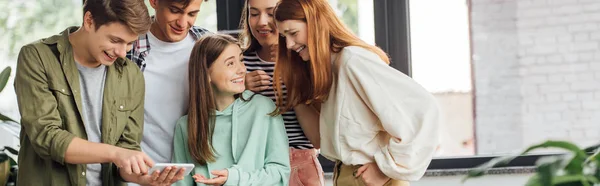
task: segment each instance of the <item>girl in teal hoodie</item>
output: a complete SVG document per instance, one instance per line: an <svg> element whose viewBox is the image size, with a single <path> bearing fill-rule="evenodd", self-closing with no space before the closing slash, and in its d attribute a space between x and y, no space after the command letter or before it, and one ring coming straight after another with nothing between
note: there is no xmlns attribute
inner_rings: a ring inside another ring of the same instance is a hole
<svg viewBox="0 0 600 186"><path fill-rule="evenodd" d="M217 185L288 185L290 168L289 161L289 149L282 116L271 116L270 113L276 108L273 102L268 98L245 90L244 82L246 69L242 61L242 51L236 39L228 35L212 34L200 39L193 48L189 64L189 89L190 99L188 115L182 117L177 122L174 140L174 146L173 163L193 163L197 165L191 173L175 184L180 185Z"/></svg>

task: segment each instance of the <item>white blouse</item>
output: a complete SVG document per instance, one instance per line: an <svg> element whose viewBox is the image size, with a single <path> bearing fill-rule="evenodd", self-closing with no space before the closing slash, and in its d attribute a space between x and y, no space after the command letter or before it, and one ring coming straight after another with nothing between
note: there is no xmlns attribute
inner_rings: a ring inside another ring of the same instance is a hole
<svg viewBox="0 0 600 186"><path fill-rule="evenodd" d="M440 109L433 95L409 77L386 64L378 55L364 48L355 46L350 46L331 57L337 59L332 62L336 79L333 84L327 100L322 104L320 118L321 153L329 159L341 161L345 164L354 165L376 162L384 174L393 179L412 181L420 179L424 174L431 160L439 140Z"/></svg>

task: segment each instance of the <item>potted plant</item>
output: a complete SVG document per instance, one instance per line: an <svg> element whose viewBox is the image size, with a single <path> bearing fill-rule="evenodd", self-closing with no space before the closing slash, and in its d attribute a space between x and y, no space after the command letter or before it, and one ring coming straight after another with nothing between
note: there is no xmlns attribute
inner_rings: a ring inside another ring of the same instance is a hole
<svg viewBox="0 0 600 186"><path fill-rule="evenodd" d="M0 150L0 185L4 185L8 182L9 178L16 179L16 173L11 173L11 168L17 165L17 162L7 154L7 152L15 156L18 156L18 151L10 147L5 147ZM11 73L11 67L6 67L0 74L0 93L4 89L7 83ZM1 113L0 114L0 122L11 122L18 123L18 122L8 117Z"/></svg>
<svg viewBox="0 0 600 186"><path fill-rule="evenodd" d="M1 73L0 71L0 93L4 89L7 84L11 73L11 69L10 67L6 67ZM8 121L18 123L18 122L8 117L1 113L0 114L0 121L5 122L3 121Z"/></svg>
<svg viewBox="0 0 600 186"><path fill-rule="evenodd" d="M545 148L558 148L568 150L566 154L542 157L536 163L536 173L527 180L526 186L589 186L600 185L600 144L583 149L570 142L564 141L546 141L546 142L532 146L528 148L519 155L523 155L536 149ZM509 157L500 157L491 160L470 171L463 181L473 178L483 176L490 168L505 166L518 156L511 156Z"/></svg>

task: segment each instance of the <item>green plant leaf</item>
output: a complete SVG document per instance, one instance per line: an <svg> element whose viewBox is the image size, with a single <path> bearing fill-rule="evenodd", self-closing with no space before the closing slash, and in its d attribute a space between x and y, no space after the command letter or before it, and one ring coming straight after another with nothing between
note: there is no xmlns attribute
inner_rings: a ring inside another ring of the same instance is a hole
<svg viewBox="0 0 600 186"><path fill-rule="evenodd" d="M580 175L578 174L583 174L583 169L584 165L583 165L585 160L582 160L574 157L568 164L565 168L565 172L566 170L569 174Z"/></svg>
<svg viewBox="0 0 600 186"><path fill-rule="evenodd" d="M593 145L584 149L584 151L589 153L593 152L597 150L600 150L600 144L595 144L597 145Z"/></svg>
<svg viewBox="0 0 600 186"><path fill-rule="evenodd" d="M586 175L586 179L591 183L597 184L600 183L600 180L592 175Z"/></svg>
<svg viewBox="0 0 600 186"><path fill-rule="evenodd" d="M526 186L544 186L546 185L542 185L542 181L541 183L539 174L535 174L529 178L525 185Z"/></svg>
<svg viewBox="0 0 600 186"><path fill-rule="evenodd" d="M11 166L16 166L17 164L17 163L14 159L10 158L10 166L13 167Z"/></svg>
<svg viewBox="0 0 600 186"><path fill-rule="evenodd" d="M552 184L555 185L588 185L588 186L594 183L593 181L597 181L593 176L579 175L565 175L561 176L557 176L552 180Z"/></svg>
<svg viewBox="0 0 600 186"><path fill-rule="evenodd" d="M9 152L14 155L18 155L18 150L15 150L14 148L7 146L6 146L3 148Z"/></svg>
<svg viewBox="0 0 600 186"><path fill-rule="evenodd" d="M600 163L597 163L596 166L595 174L594 175L596 179L600 180Z"/></svg>
<svg viewBox="0 0 600 186"><path fill-rule="evenodd" d="M565 141L554 141L550 140L540 144L531 146L521 154L525 154L533 150L543 148L559 148L564 149L569 151L573 154L573 158L570 161L566 167L566 171L574 175L582 174L583 170L583 164L587 157L587 156L586 152L581 149L576 145L572 143Z"/></svg>
<svg viewBox="0 0 600 186"><path fill-rule="evenodd" d="M592 167L594 172L592 173L594 177L598 180L600 180L600 148L596 150L596 152L589 157L588 158L585 162L585 165Z"/></svg>
<svg viewBox="0 0 600 186"><path fill-rule="evenodd" d="M585 152L576 145L570 142L564 141L554 141L550 140L540 144L531 146L521 154L525 154L533 150L541 148L559 148L567 150L571 152L576 155L576 157L584 159L587 156Z"/></svg>
<svg viewBox="0 0 600 186"><path fill-rule="evenodd" d="M545 148L558 148L567 150L571 152L573 157L569 160L565 160L561 161L562 163L558 165L566 164L566 170L569 174L574 175L578 175L582 174L583 170L583 164L587 157L586 152L581 149L576 145L572 143L565 141L554 141L550 140L536 145L531 146L521 153L520 155L526 154L536 149ZM469 171L468 175L462 180L463 184L466 180L473 178L479 177L485 175L486 172L492 168L498 167L506 165L513 160L519 156L507 156L505 157L501 157L495 158ZM548 174L543 175L548 177ZM566 157L561 157L563 159Z"/></svg>
<svg viewBox="0 0 600 186"><path fill-rule="evenodd" d="M552 183L553 178L556 174L558 170L562 169L562 168L564 164L565 160L559 156L551 156L549 157L545 157L541 158L536 162L537 168L537 174L539 179L538 180L541 185L551 185Z"/></svg>
<svg viewBox="0 0 600 186"><path fill-rule="evenodd" d="M591 152L595 152L593 154L588 157L584 163L587 164L591 162L592 161L596 161L599 165L600 163L600 148L599 148L594 151Z"/></svg>
<svg viewBox="0 0 600 186"><path fill-rule="evenodd" d="M0 121L12 121L13 122L18 123L18 122L0 113Z"/></svg>
<svg viewBox="0 0 600 186"><path fill-rule="evenodd" d="M7 83L9 79L11 73L11 69L10 67L6 67L0 74L0 93L3 90Z"/></svg>
<svg viewBox="0 0 600 186"><path fill-rule="evenodd" d="M0 163L7 161L9 158L9 156L7 154L0 152Z"/></svg>

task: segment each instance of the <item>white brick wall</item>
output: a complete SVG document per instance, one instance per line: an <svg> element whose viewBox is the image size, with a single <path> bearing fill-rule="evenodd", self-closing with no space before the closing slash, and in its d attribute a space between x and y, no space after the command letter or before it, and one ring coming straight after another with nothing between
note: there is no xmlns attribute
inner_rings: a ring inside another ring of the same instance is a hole
<svg viewBox="0 0 600 186"><path fill-rule="evenodd" d="M587 145L600 142L600 1L596 0L472 0L471 9L472 41L475 81L476 103L476 131L478 154L517 152L529 145L549 139L571 140L580 145Z"/></svg>
<svg viewBox="0 0 600 186"><path fill-rule="evenodd" d="M519 44L533 44L534 40L530 38L519 39L516 30L517 26L514 21L517 12L516 3L512 1L474 0L471 9L473 61L474 65L476 101L476 140L478 153L509 152L522 143L521 131L513 129L520 128L522 115L520 111L522 99L520 89L519 68L519 62L517 57ZM528 57L527 61L533 64L537 59ZM529 24L540 24L534 20ZM537 89L527 89L526 91L537 91ZM510 137L511 140L498 140ZM500 65L487 65L489 64L502 64Z"/></svg>

